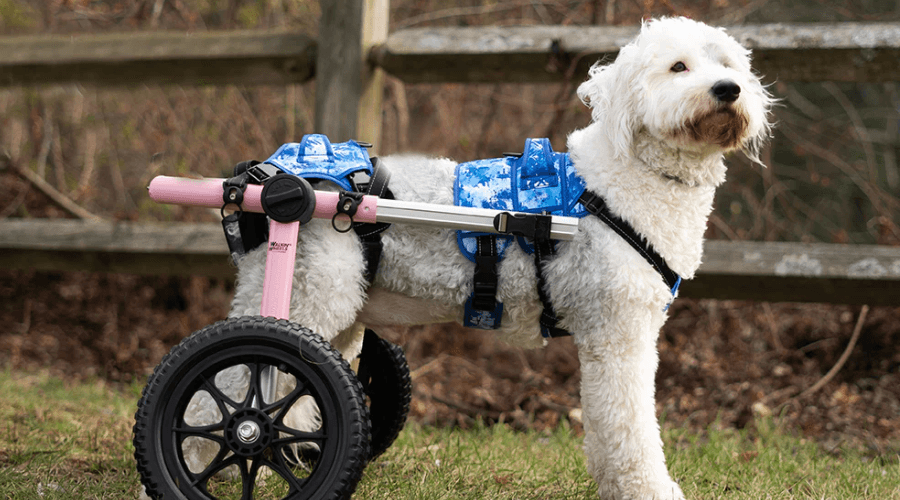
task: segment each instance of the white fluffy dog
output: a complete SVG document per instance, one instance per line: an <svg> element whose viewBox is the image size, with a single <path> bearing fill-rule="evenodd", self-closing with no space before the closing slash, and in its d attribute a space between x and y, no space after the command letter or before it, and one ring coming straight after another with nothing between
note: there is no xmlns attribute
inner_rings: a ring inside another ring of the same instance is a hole
<svg viewBox="0 0 900 500"><path fill-rule="evenodd" d="M739 149L755 160L761 143L769 136L771 98L750 68L749 52L721 30L682 17L645 22L637 39L621 49L613 64L593 66L589 79L578 88L579 97L592 108L592 123L568 136L568 147L574 166L589 190L603 197L611 211L632 225L682 278L691 279L701 262L704 234L716 187L725 180L724 153ZM547 291L565 329L573 333L578 348L583 380L581 388L588 467L604 499L681 499L683 494L666 469L654 401L658 335L673 295L658 273L625 241L595 216L581 218L575 240L558 244L558 252L547 268ZM372 328L461 320L463 304L472 292L473 263L460 253L453 230L396 224L383 234L384 252L374 284L365 283L363 251L354 233L337 233L327 221L313 221L301 227L290 319L324 336L350 360L360 352L362 325ZM517 345L542 345L538 322L540 310L533 259L513 244L499 267L498 299L505 304L501 332ZM454 161L405 155L382 158L392 175L390 187L397 199L453 205ZM241 262L231 317L259 314L266 254L264 246L246 255Z"/></svg>

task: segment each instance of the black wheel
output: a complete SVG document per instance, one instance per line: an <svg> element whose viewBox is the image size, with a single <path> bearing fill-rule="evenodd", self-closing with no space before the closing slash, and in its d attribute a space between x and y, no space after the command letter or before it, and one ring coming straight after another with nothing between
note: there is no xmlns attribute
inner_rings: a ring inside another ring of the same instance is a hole
<svg viewBox="0 0 900 500"><path fill-rule="evenodd" d="M192 334L177 346L158 365L143 392L135 417L134 442L137 467L148 496L169 499L347 499L353 493L369 457L369 419L360 383L342 357L318 336L299 326L269 318L248 317L217 323ZM272 375L277 373L277 392L271 394Z"/></svg>
<svg viewBox="0 0 900 500"><path fill-rule="evenodd" d="M395 440L404 426L408 415L411 398L411 378L408 364L402 349L398 346L377 336L374 331L367 329L365 333L358 371L365 395L368 397L372 435L371 444L370 461L385 452Z"/></svg>

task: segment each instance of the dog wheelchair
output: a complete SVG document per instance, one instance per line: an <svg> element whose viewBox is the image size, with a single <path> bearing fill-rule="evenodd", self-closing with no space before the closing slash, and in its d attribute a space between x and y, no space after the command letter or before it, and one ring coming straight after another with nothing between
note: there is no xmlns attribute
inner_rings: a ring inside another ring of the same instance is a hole
<svg viewBox="0 0 900 500"><path fill-rule="evenodd" d="M241 163L231 179L193 179L158 176L149 184L149 196L157 202L223 209L223 224L231 253L237 260L242 252L265 241L267 255L260 316L231 319L210 325L188 336L162 359L143 390L136 414L133 439L137 468L147 494L155 498L218 499L232 498L339 499L351 497L367 463L388 449L404 425L410 405L411 376L402 349L366 329L357 370L315 332L288 321L299 227L313 218L330 219L336 231L357 230L366 249L370 275L375 271L380 244L374 236L391 223L418 224L521 238L573 239L579 219L562 216L401 201L384 196L386 181L379 181L378 159L369 157L364 145L354 142L332 145L323 135L284 145L266 162ZM288 415L314 407L316 417L299 426ZM315 190L312 183L329 180L341 186L341 192ZM199 464L187 450L205 449L213 459ZM314 171L295 171L299 164L318 164ZM241 380L240 389L224 381ZM205 405L206 413L192 411ZM227 206L237 210L225 216Z"/></svg>

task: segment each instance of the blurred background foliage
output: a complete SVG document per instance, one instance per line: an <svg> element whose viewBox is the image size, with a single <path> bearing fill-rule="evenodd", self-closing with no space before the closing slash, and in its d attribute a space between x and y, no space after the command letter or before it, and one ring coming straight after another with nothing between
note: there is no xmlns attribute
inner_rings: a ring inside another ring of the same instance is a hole
<svg viewBox="0 0 900 500"><path fill-rule="evenodd" d="M103 217L123 219L197 220L215 218L212 213L150 203L144 189L154 174L221 176L240 160L266 158L283 142L295 141L313 130L315 82L285 86L154 86L136 82L127 88L92 87L77 84L36 87L0 87L0 154L17 166L30 168L79 205ZM896 82L880 84L776 82L763 77L782 104L774 111L779 126L763 157L765 169L736 154L730 160L729 180L719 194L707 236L715 239L898 244L900 121L900 91ZM466 160L495 156L522 147L525 137L550 137L556 150L564 150L567 133L588 123L589 113L574 95L573 84L407 84L389 77L384 91L382 153L414 151ZM790 22L900 21L900 0L825 1L821 0L508 0L391 0L390 29L410 27L545 24L586 25L634 25L651 16L683 15L717 25ZM0 35L63 34L160 30L183 31L264 29L296 31L316 36L320 0L0 0ZM37 201L28 184L4 171L0 217L65 216L62 212Z"/></svg>

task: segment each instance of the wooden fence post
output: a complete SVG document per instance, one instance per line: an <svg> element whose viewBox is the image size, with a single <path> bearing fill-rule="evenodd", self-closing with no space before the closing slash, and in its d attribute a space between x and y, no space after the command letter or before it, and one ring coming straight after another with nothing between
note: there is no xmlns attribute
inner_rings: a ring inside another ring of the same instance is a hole
<svg viewBox="0 0 900 500"><path fill-rule="evenodd" d="M378 72L369 72L365 61L369 47L386 39L388 0L320 0L321 12L316 70L316 108L315 124L316 132L326 134L334 142L342 142L351 139L374 141L378 139L381 117L380 106L382 89L376 78L368 78L366 73L377 74ZM366 109L364 117L367 138L360 137L360 107L364 101ZM377 104L378 110L368 109ZM362 99L365 90L367 97Z"/></svg>
<svg viewBox="0 0 900 500"><path fill-rule="evenodd" d="M382 120L382 108L385 74L384 70L369 62L367 56L373 47L382 44L387 40L389 25L389 0L365 0L362 42L363 64L363 78L361 98L359 102L357 132L359 139L373 144L373 149L369 152L373 155L378 153L381 142Z"/></svg>

